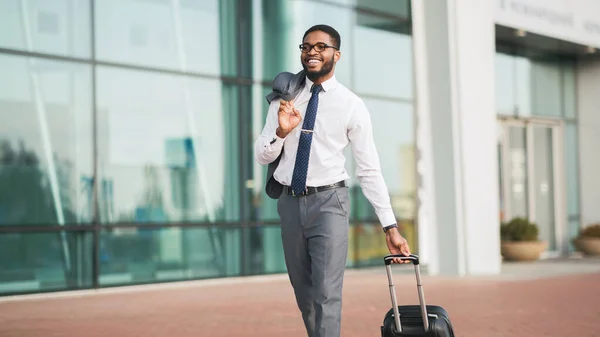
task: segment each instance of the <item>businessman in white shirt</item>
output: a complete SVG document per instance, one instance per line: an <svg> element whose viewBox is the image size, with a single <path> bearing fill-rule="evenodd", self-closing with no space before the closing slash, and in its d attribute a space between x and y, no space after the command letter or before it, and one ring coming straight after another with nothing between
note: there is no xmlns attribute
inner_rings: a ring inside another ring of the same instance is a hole
<svg viewBox="0 0 600 337"><path fill-rule="evenodd" d="M398 231L388 192L381 171L369 113L362 99L336 80L334 73L335 65L340 59L341 37L335 29L326 25L316 25L307 30L300 45L300 59L306 75L304 83L295 98L289 101L281 99L271 101L265 126L255 145L255 158L261 165L267 165L282 156L272 177L283 186L277 207L281 222L281 233L286 265L300 311L309 337L340 337L343 280L348 248L349 216L349 193L345 182L349 177L345 169L344 148L350 144L356 163L356 175L364 194L374 208L385 234L388 248L391 254L410 255L410 250L407 242ZM404 263L399 258L395 263Z"/></svg>

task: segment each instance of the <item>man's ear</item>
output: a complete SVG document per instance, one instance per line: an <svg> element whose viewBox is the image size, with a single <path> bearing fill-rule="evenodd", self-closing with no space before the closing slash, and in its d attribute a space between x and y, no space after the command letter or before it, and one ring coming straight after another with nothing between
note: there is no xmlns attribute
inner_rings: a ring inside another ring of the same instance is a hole
<svg viewBox="0 0 600 337"><path fill-rule="evenodd" d="M339 61L339 60L341 57L341 53L340 51L336 51L334 55L334 60L335 62Z"/></svg>

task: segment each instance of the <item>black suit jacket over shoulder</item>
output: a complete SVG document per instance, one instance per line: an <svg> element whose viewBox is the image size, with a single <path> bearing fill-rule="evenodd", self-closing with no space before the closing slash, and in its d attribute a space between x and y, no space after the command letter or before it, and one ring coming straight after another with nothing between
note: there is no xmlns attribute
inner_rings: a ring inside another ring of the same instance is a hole
<svg viewBox="0 0 600 337"><path fill-rule="evenodd" d="M277 75L273 81L272 88L272 92L267 95L266 99L269 104L276 99L283 99L287 101L294 99L301 90L305 84L306 75L304 70L303 70L295 74L288 72L282 72ZM283 187L273 176L273 175L279 164L283 151L282 147L282 151L276 159L268 165L267 171L265 191L268 196L273 199L278 199L282 193Z"/></svg>

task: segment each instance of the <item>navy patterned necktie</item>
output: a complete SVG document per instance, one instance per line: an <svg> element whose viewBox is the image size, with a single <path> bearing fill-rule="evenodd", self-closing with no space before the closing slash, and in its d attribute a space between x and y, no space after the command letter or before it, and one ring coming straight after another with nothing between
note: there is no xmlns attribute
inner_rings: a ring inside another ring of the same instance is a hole
<svg viewBox="0 0 600 337"><path fill-rule="evenodd" d="M322 88L321 85L314 85L312 89L312 95L308 103L300 136L295 162L291 186L292 190L295 195L302 195L306 189L306 182L310 152L313 134L313 130L316 118L316 115L318 107L319 93Z"/></svg>

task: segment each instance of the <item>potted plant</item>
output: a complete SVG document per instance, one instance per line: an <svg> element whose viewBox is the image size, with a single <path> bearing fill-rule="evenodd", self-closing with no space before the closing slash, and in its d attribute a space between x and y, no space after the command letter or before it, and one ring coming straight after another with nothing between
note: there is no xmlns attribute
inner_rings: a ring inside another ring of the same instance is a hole
<svg viewBox="0 0 600 337"><path fill-rule="evenodd" d="M572 241L577 250L581 251L584 255L595 256L600 256L600 223L594 223L596 224L591 224L581 229L578 236Z"/></svg>
<svg viewBox="0 0 600 337"><path fill-rule="evenodd" d="M503 223L500 228L501 240L501 253L505 260L520 261L531 261L539 259L541 254L547 249L547 242L539 240L538 236L539 232L538 225L525 218L517 217L512 219L507 223Z"/></svg>

